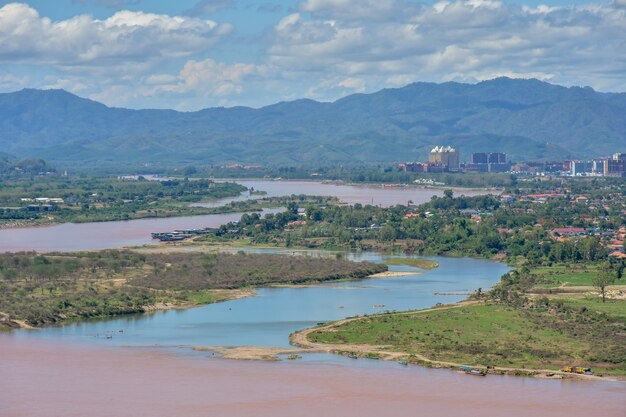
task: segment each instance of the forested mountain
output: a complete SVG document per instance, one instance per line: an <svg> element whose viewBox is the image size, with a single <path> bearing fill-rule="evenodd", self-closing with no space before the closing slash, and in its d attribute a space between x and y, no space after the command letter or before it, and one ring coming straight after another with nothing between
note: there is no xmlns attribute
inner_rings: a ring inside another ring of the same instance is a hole
<svg viewBox="0 0 626 417"><path fill-rule="evenodd" d="M278 164L373 162L403 161L425 158L432 145L447 144L460 148L462 160L477 151L504 151L514 160L539 160L595 157L626 150L626 93L599 93L590 88L567 88L535 80L500 78L475 84L447 83L413 83L402 88L382 90L371 94L354 94L328 104L305 99L280 103L257 109L244 107L210 108L194 112L179 112L171 110L135 110L114 108L58 90L24 90L0 95L0 150L17 157L34 156L61 162L165 162L194 161L212 163L236 162Z"/></svg>

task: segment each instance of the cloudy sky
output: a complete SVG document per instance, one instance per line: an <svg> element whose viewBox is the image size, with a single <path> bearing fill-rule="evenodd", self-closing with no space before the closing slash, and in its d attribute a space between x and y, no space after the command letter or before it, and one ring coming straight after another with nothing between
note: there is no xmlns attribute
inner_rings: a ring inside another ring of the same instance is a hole
<svg viewBox="0 0 626 417"><path fill-rule="evenodd" d="M331 100L357 92L369 92L419 81L443 82L448 81L475 82L500 76L533 77L563 85L590 86L601 91L626 92L626 0L610 0L594 3L583 0L512 0L477 0L422 2L407 0L32 0L20 3L0 0L0 92L14 91L25 87L59 88L115 106L138 108L172 108L192 111L203 107L245 105L256 107L280 101L306 97L318 100Z"/></svg>

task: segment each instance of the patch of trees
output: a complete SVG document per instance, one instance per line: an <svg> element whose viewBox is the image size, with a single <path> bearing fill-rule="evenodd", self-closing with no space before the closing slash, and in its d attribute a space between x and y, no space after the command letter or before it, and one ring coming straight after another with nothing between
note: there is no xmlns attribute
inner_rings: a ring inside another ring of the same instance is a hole
<svg viewBox="0 0 626 417"><path fill-rule="evenodd" d="M261 286L276 283L288 283L299 284L341 279L358 279L387 269L386 265L363 262L353 262L343 259L261 254L208 254L192 253L146 254L129 251L108 250L95 252L37 254L33 253L12 253L0 254L0 312L8 315L8 319L25 320L29 325L38 326L54 323L71 318L99 317L143 312L146 306L161 301L174 303L189 302L195 291Z"/></svg>

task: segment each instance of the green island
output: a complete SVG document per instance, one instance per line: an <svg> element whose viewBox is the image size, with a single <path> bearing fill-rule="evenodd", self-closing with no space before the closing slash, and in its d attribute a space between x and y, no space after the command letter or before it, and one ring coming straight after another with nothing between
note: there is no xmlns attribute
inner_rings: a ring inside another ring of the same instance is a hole
<svg viewBox="0 0 626 417"><path fill-rule="evenodd" d="M236 196L248 189L236 183L218 183L207 180L190 180L186 179L174 180L150 181L140 177L135 178L113 177L82 177L55 175L29 175L23 174L18 176L5 176L0 178L0 227L22 226L51 223L108 221L136 219L151 217L164 217L197 215L259 208L249 203L233 204L217 208L194 207L189 204L209 200Z"/></svg>
<svg viewBox="0 0 626 417"><path fill-rule="evenodd" d="M65 322L71 320L139 313L160 309L188 307L252 295L255 287L277 284L311 284L334 280L359 279L388 270L385 265L363 262L353 262L346 259L264 254L188 253L143 253L128 251L107 250L95 252L53 253L42 255L31 253L16 253L0 254L0 328L37 327Z"/></svg>
<svg viewBox="0 0 626 417"><path fill-rule="evenodd" d="M76 223L114 221L147 218L172 217L258 211L264 208L282 207L293 201L302 204L324 204L335 202L335 198L308 196L265 197L263 191L250 191L245 187L235 183L183 178L176 179L148 180L141 176L121 177L106 177L39 175L27 171L20 174L0 174L0 228L32 226L46 224L71 222ZM259 198L240 201L235 201L216 207L200 207L192 204L239 196L244 191ZM37 168L45 167L45 162L41 161Z"/></svg>

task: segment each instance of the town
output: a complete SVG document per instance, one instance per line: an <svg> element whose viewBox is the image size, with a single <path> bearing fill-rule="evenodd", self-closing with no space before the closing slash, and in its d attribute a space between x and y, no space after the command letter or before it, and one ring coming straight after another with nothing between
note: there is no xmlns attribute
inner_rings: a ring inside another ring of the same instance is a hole
<svg viewBox="0 0 626 417"><path fill-rule="evenodd" d="M462 164L459 150L450 146L435 146L430 152L428 162L408 162L397 164L400 170L413 173L476 172L503 173L537 175L584 176L626 177L626 153L615 153L609 157L597 158L590 160L565 160L561 162L527 162L513 163L507 160L507 153L497 152L472 152L470 162Z"/></svg>

